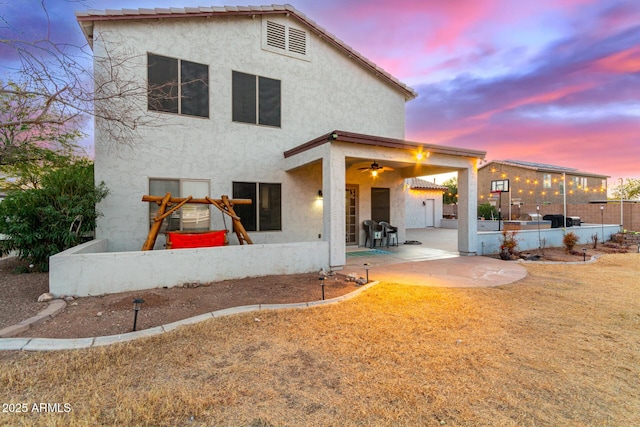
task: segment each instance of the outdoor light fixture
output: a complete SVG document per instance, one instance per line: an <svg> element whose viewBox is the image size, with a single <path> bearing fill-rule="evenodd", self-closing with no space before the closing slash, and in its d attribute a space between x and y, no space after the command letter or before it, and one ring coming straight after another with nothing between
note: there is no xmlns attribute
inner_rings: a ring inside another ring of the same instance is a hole
<svg viewBox="0 0 640 427"><path fill-rule="evenodd" d="M322 190L318 190L317 194L317 198L318 200L322 200L323 199L323 195Z"/></svg>
<svg viewBox="0 0 640 427"><path fill-rule="evenodd" d="M141 307L144 302L144 300L139 298L137 298L133 300L134 318L133 331L136 331L138 312L140 311Z"/></svg>
<svg viewBox="0 0 640 427"><path fill-rule="evenodd" d="M338 136L339 135L335 132L334 132L330 134L328 138L330 140L337 140Z"/></svg>
<svg viewBox="0 0 640 427"><path fill-rule="evenodd" d="M583 262L586 262L586 256L587 248L582 248L583 254Z"/></svg>
<svg viewBox="0 0 640 427"><path fill-rule="evenodd" d="M364 263L364 267L366 275L366 283L369 283L369 269L370 263Z"/></svg>
<svg viewBox="0 0 640 427"><path fill-rule="evenodd" d="M322 300L325 300L325 279L327 279L323 276L318 278L321 282L322 294Z"/></svg>

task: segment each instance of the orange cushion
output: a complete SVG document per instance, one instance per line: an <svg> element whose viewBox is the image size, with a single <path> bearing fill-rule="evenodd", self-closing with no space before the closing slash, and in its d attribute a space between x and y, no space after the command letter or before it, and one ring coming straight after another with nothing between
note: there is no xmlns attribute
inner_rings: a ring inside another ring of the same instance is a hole
<svg viewBox="0 0 640 427"><path fill-rule="evenodd" d="M226 230L221 230L219 231L214 231L203 233L183 233L169 232L169 241L170 239L172 249L189 248L224 246Z"/></svg>

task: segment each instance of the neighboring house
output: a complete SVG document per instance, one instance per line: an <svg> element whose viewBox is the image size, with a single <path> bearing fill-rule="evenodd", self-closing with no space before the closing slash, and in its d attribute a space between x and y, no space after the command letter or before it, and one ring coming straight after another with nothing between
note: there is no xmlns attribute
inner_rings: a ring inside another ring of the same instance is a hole
<svg viewBox="0 0 640 427"><path fill-rule="evenodd" d="M323 242L327 254L315 252L317 260L328 260L324 268L340 269L346 262L346 244L365 245L362 221L376 215L399 227L399 241L403 240L406 226L404 179L444 172L459 172L460 220L459 251L464 254L476 254L476 165L486 152L404 141L405 103L416 97L416 93L291 6L211 7L79 12L76 17L93 49L96 67L100 67L99 59L113 49L128 52L132 60L118 72L127 79L149 85L148 114L162 118L163 126L140 128L141 141L118 151L117 143L100 131L101 119L96 117L95 154L95 182L104 181L111 194L97 206L104 216L98 219L97 239L108 239L108 252L139 251L149 230L154 207L140 201L143 194L164 195L168 190L175 196L250 198L254 203L250 206L235 206L255 245L265 245L274 263L281 262L268 245ZM167 226L179 229L224 229L221 213L209 207L194 205L175 215ZM374 174L371 164L393 169ZM160 238L155 247L161 250L164 238Z"/></svg>
<svg viewBox="0 0 640 427"><path fill-rule="evenodd" d="M405 181L406 192L405 199L405 213L406 219L405 224L406 228L417 228L440 227L443 216L443 196L444 192L448 191L448 187L440 185L416 178L412 178Z"/></svg>
<svg viewBox="0 0 640 427"><path fill-rule="evenodd" d="M481 166L478 171L478 204L489 203L496 204L500 199L503 213L507 211L510 199L512 205L534 205L557 204L576 204L586 203L607 198L607 180L610 176L581 171L576 169L552 165L512 160L492 161ZM508 193L503 193L500 198L496 193L492 194L492 182L498 182L508 180L510 189Z"/></svg>

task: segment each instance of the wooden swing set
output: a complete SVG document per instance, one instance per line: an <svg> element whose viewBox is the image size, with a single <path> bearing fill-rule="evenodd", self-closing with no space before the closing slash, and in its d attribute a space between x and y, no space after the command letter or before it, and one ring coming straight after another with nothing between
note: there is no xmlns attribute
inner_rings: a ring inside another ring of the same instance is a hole
<svg viewBox="0 0 640 427"><path fill-rule="evenodd" d="M210 204L214 206L223 213L223 221L226 214L232 219L233 230L236 234L240 245L253 243L242 224L240 219L233 209L233 205L249 205L253 202L249 199L229 199L227 195L222 195L220 199L213 199L207 196L203 199L195 199L191 196L184 198L172 198L171 193L167 192L164 197L145 195L141 198L143 202L156 203L159 207L150 230L147 238L142 247L142 251L153 250L156 241L164 219L179 209L187 203L200 204Z"/></svg>

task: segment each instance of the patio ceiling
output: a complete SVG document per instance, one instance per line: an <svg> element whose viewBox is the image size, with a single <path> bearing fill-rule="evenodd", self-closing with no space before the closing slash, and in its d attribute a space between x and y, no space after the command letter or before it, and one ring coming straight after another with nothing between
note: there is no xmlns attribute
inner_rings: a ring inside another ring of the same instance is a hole
<svg viewBox="0 0 640 427"><path fill-rule="evenodd" d="M307 158L301 162L293 161L293 168L319 161L318 153L308 156L314 151L327 144L333 144L341 146L345 157L345 167L348 171L353 168L368 167L375 161L381 166L393 167L402 177L407 178L451 172L455 172L468 166L469 159L484 159L486 153L481 151L381 137L336 130L307 142L284 152L284 158L292 160L297 157Z"/></svg>

